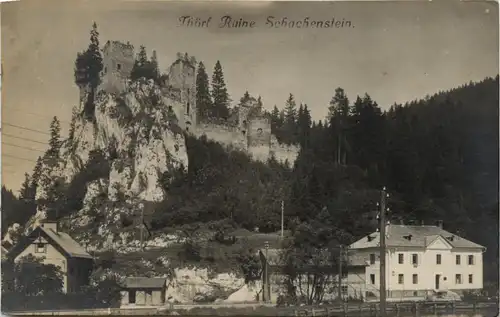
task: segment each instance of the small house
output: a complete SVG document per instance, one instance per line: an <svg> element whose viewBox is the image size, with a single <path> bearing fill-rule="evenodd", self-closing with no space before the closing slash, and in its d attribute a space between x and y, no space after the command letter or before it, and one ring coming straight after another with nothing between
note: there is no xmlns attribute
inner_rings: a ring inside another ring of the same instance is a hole
<svg viewBox="0 0 500 317"><path fill-rule="evenodd" d="M125 279L121 293L121 305L124 306L132 305L149 306L161 306L165 304L166 284L166 278L131 277L130 277Z"/></svg>
<svg viewBox="0 0 500 317"><path fill-rule="evenodd" d="M16 263L23 260L23 257L30 255L34 257L42 260L41 262L46 265L52 264L60 268L63 275L63 293L78 292L82 286L88 285L91 272L93 268L93 257L69 235L61 231L57 222L46 221L42 223L27 235L21 238L19 242L8 251L7 257Z"/></svg>

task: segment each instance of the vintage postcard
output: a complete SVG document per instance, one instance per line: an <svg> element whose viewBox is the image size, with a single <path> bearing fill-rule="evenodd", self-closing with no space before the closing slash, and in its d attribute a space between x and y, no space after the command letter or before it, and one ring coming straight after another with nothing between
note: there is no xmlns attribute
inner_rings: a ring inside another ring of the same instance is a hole
<svg viewBox="0 0 500 317"><path fill-rule="evenodd" d="M2 184L1 207L1 309L4 314L99 315L365 316L408 315L492 316L498 311L499 103L499 3L492 1L399 1L289 2L243 1L228 2L25 0L1 3L1 176Z"/></svg>

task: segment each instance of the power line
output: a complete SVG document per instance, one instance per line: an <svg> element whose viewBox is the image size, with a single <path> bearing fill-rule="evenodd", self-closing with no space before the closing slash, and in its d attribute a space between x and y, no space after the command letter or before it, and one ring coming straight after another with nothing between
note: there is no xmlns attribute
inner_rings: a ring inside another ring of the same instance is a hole
<svg viewBox="0 0 500 317"><path fill-rule="evenodd" d="M45 151L37 149L35 149L28 147L21 146L8 143L3 142L2 145L2 146L5 145L11 146L24 149L28 150L35 151L39 152L44 153Z"/></svg>
<svg viewBox="0 0 500 317"><path fill-rule="evenodd" d="M9 111L21 112L24 114L26 114L41 117L49 118L53 118L53 117L32 112L27 111L21 108L17 108L6 106L2 106L2 108L7 109L9 109ZM58 121L61 123L72 124L68 121L62 120L58 118Z"/></svg>
<svg viewBox="0 0 500 317"><path fill-rule="evenodd" d="M42 131L25 127L13 124L7 123L2 123L2 125L13 127L17 128L34 132L39 133L46 134L44 135L49 135L51 134L43 131Z"/></svg>
<svg viewBox="0 0 500 317"><path fill-rule="evenodd" d="M16 156L2 153L2 157L10 157L12 158L24 160L33 162L37 163L35 162L37 161L29 159Z"/></svg>
<svg viewBox="0 0 500 317"><path fill-rule="evenodd" d="M41 144L48 145L48 143L46 143L30 139L16 136L6 133L2 133L2 136L7 136L23 140L37 143Z"/></svg>

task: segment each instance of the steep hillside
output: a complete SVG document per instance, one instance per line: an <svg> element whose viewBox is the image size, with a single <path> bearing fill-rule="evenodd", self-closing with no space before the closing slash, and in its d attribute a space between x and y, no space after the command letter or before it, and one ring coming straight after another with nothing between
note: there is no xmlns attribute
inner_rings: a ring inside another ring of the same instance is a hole
<svg viewBox="0 0 500 317"><path fill-rule="evenodd" d="M67 219L67 226L76 233L81 232L80 240L91 239L85 235L99 236L97 247L102 248L119 238L112 233L122 232L125 226L121 220L125 217L139 214L144 205L138 203L163 201L165 193L159 185L159 178L166 173L184 172L188 167L188 161L184 136L179 130L172 109L174 105L166 103L161 97L158 86L151 82L140 80L130 85L126 92L118 96L100 91L96 99L95 116L90 120L84 116L82 107L75 109L69 138L60 144L58 151L49 151L42 160L41 171L36 186L37 212L27 227L34 225L40 220L45 218L54 219L63 218Z"/></svg>

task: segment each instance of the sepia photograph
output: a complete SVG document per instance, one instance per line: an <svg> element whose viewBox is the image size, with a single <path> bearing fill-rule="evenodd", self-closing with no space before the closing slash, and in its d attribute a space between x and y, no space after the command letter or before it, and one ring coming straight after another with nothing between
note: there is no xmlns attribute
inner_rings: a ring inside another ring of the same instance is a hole
<svg viewBox="0 0 500 317"><path fill-rule="evenodd" d="M24 0L1 3L1 310L4 315L62 315L354 317L491 317L499 312L499 9L496 1L242 1Z"/></svg>

